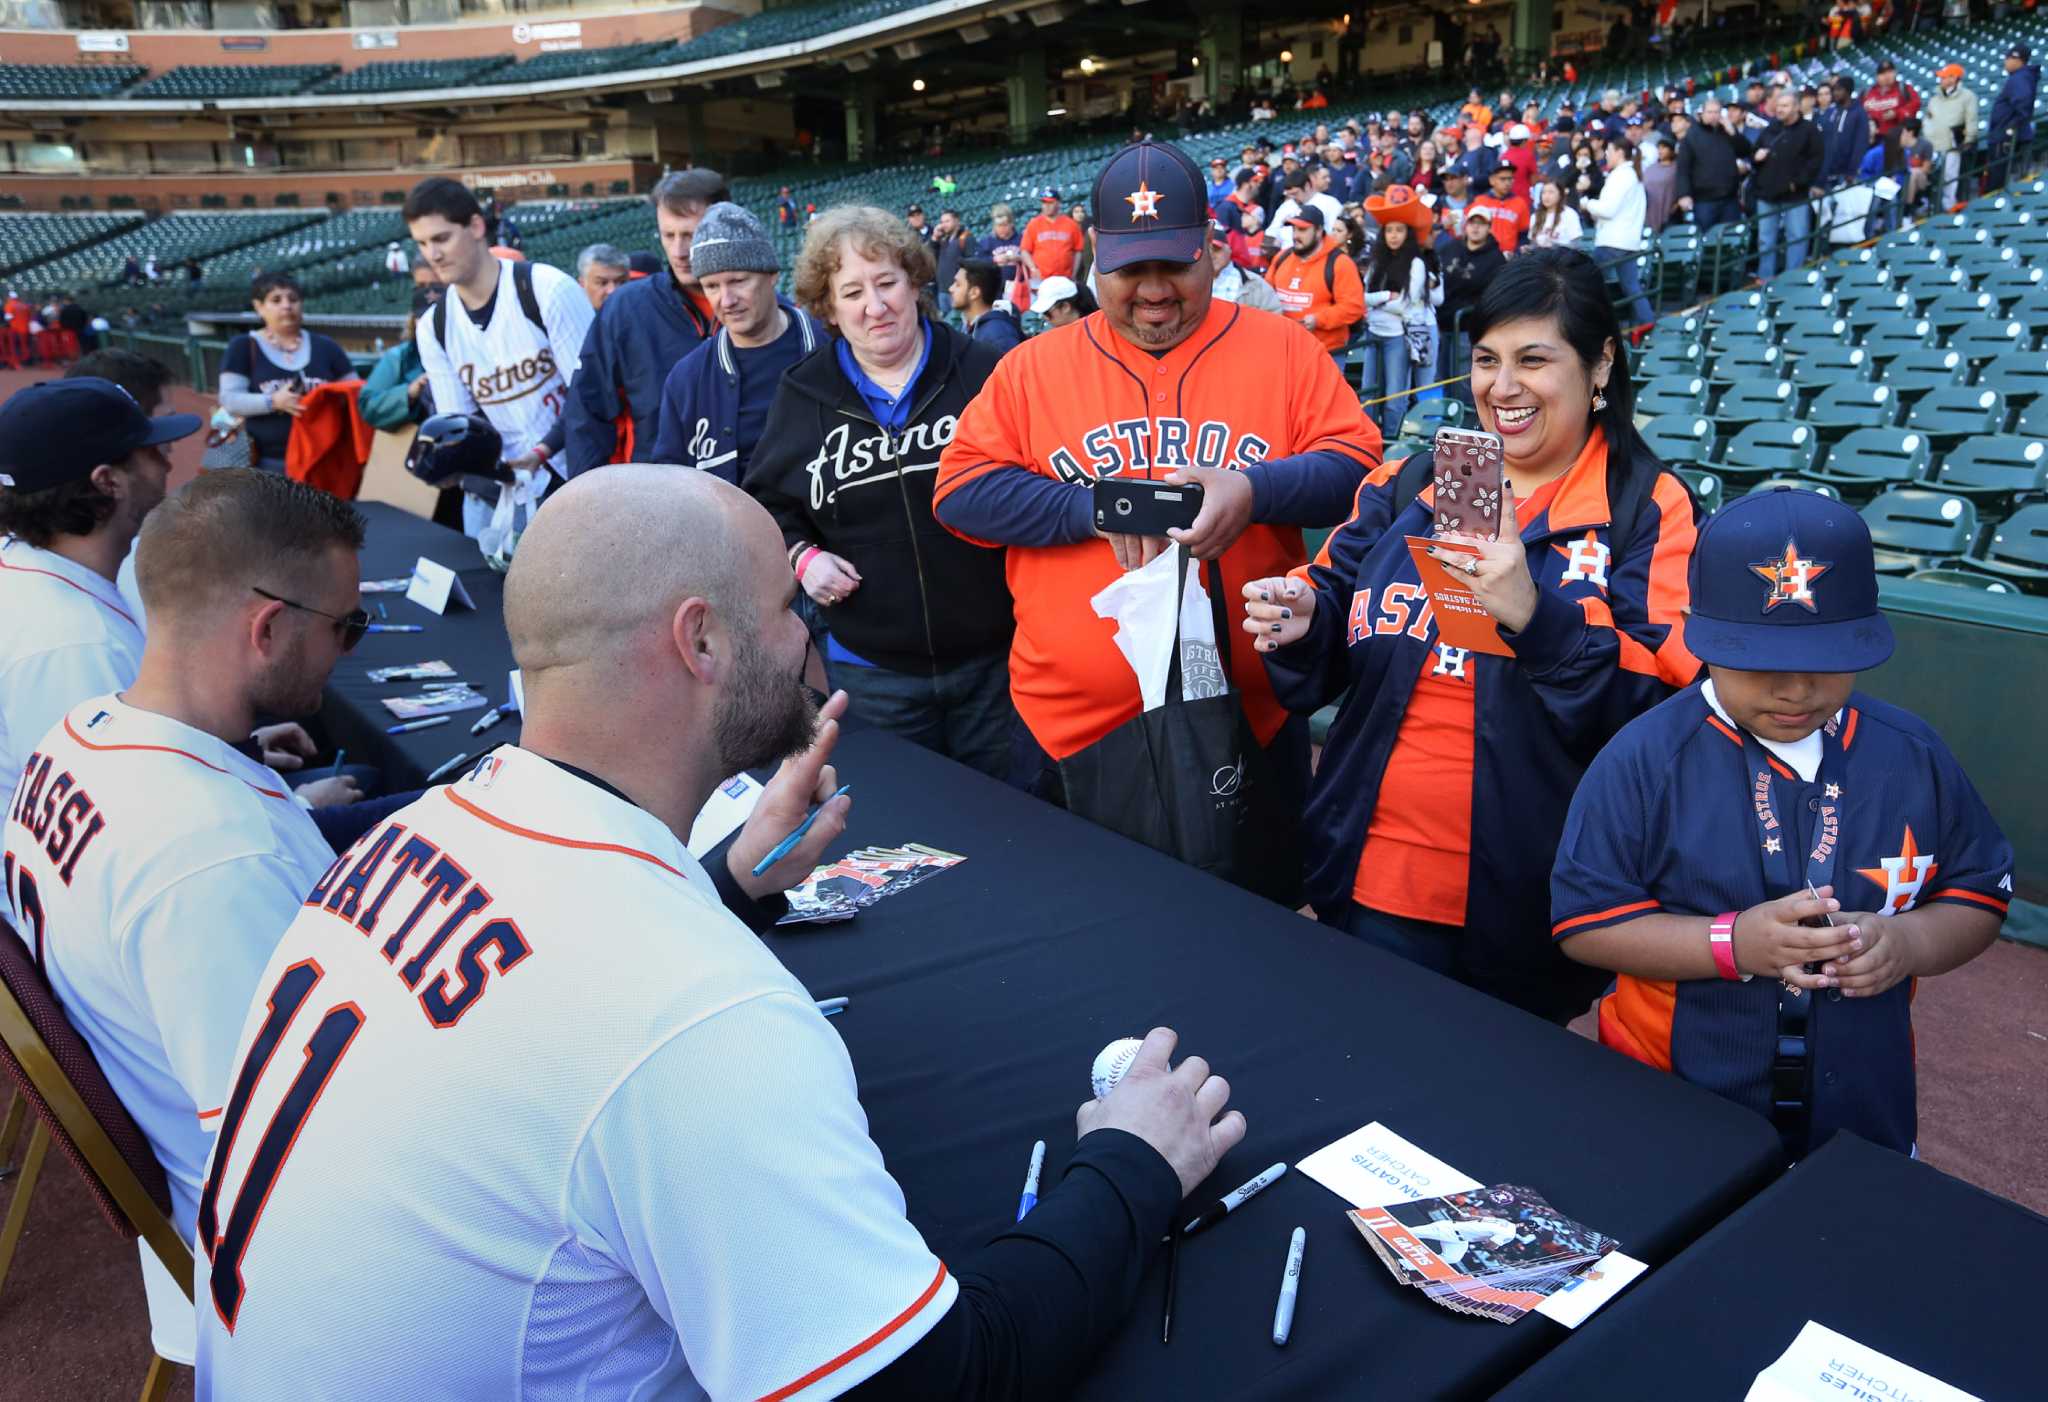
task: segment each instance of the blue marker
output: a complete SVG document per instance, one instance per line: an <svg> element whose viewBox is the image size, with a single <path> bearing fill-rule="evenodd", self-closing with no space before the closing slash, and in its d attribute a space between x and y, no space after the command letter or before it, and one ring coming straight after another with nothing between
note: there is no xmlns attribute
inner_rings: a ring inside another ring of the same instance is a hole
<svg viewBox="0 0 2048 1402"><path fill-rule="evenodd" d="M843 996L821 1000L817 1000L816 1005L822 1016L831 1017L845 1010L849 1004L850 998Z"/></svg>
<svg viewBox="0 0 2048 1402"><path fill-rule="evenodd" d="M450 719L446 714L431 717L407 721L388 727L386 733L390 735L404 734L429 728L448 723Z"/></svg>
<svg viewBox="0 0 2048 1402"><path fill-rule="evenodd" d="M366 632L374 634L387 633L420 633L426 630L423 625L415 625L380 623L373 623L366 626Z"/></svg>
<svg viewBox="0 0 2048 1402"><path fill-rule="evenodd" d="M767 870L788 855L809 831L824 805L812 811L796 829L778 844L753 867L752 874L757 877L765 874ZM850 783L840 787L826 802L850 792Z"/></svg>
<svg viewBox="0 0 2048 1402"><path fill-rule="evenodd" d="M346 748L339 748L330 776L339 778L346 755Z"/></svg>
<svg viewBox="0 0 2048 1402"><path fill-rule="evenodd" d="M1046 1149L1045 1141L1035 1141L1030 1158L1026 1181L1020 1199L1016 1220L1021 1222L1035 1206L1038 1200L1038 1191Z"/></svg>

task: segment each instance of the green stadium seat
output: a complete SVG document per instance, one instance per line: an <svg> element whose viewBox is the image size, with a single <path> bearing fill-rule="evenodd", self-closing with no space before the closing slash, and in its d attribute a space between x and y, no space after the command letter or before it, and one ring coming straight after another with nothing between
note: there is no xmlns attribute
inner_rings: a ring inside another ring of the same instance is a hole
<svg viewBox="0 0 2048 1402"><path fill-rule="evenodd" d="M1816 465L1807 475L1836 487L1842 499L1861 503L1889 487L1916 483L1925 477L1930 459L1930 442L1926 434L1908 429L1886 428L1859 428L1832 446L1825 461Z"/></svg>
<svg viewBox="0 0 2048 1402"><path fill-rule="evenodd" d="M1963 558L1974 544L1979 522L1973 503L1963 496L1920 487L1900 487L1883 492L1861 509L1875 548L1875 565L1879 574L1905 574L1915 570L1949 565Z"/></svg>
<svg viewBox="0 0 2048 1402"><path fill-rule="evenodd" d="M1966 327L1991 321L1997 314L1997 301L1989 292L1961 289L1936 298L1926 309L1926 318L1932 322L1938 335L1948 335Z"/></svg>
<svg viewBox="0 0 2048 1402"><path fill-rule="evenodd" d="M1760 376L1739 380L1728 386L1721 396L1712 417L1724 427L1733 428L1764 421L1782 421L1792 418L1798 403L1797 388L1791 381Z"/></svg>
<svg viewBox="0 0 2048 1402"><path fill-rule="evenodd" d="M1776 344L1779 326L1769 315L1749 315L1724 319L1710 324L1706 330L1706 343L1713 354L1740 347Z"/></svg>
<svg viewBox="0 0 2048 1402"><path fill-rule="evenodd" d="M1693 377L1703 375L1706 361L1703 345L1696 342L1688 346L1661 349L1638 360L1633 368L1634 377L1643 380L1675 376Z"/></svg>
<svg viewBox="0 0 2048 1402"><path fill-rule="evenodd" d="M1897 398L1885 384L1832 384L1821 392L1805 412L1804 419L1818 431L1823 439L1833 441L1860 427L1888 427L1896 422Z"/></svg>
<svg viewBox="0 0 2048 1402"><path fill-rule="evenodd" d="M1989 571L2016 584L2029 593L2048 593L2048 502L2036 502L2021 507L1994 529L1979 555L1970 562L1973 567Z"/></svg>
<svg viewBox="0 0 2048 1402"><path fill-rule="evenodd" d="M1975 383L1999 390L2010 405L2024 408L2048 392L2048 351L2022 351L1998 358L1983 365L1976 375Z"/></svg>
<svg viewBox="0 0 2048 1402"><path fill-rule="evenodd" d="M1924 319L1895 318L1885 320L1872 327L1860 342L1881 367L1909 351L1934 346L1936 339L1932 323Z"/></svg>
<svg viewBox="0 0 2048 1402"><path fill-rule="evenodd" d="M1673 470L1689 487L1698 506L1703 514L1710 515L1719 508L1723 501L1724 489L1722 480L1715 472L1697 467L1676 466Z"/></svg>
<svg viewBox="0 0 2048 1402"><path fill-rule="evenodd" d="M2020 592L2016 587L1998 578L1966 568L1932 568L1912 571L1906 577L1909 581L1938 584L1971 589L1996 594L2016 594Z"/></svg>
<svg viewBox="0 0 2048 1402"><path fill-rule="evenodd" d="M1975 386L1952 386L1934 390L1912 404L1904 426L1927 434L1938 451L1945 451L1966 437L1981 434L1997 434L2005 428L2006 410L2003 396L1993 389Z"/></svg>
<svg viewBox="0 0 2048 1402"><path fill-rule="evenodd" d="M1808 425L1802 423L1765 421L1748 425L1728 444L1716 469L1725 481L1732 483L1754 483L1765 478L1782 478L1789 481L1813 468L1821 443L1819 435Z"/></svg>
<svg viewBox="0 0 2048 1402"><path fill-rule="evenodd" d="M1817 351L1828 351L1846 347L1849 335L1849 324L1846 318L1826 313L1815 313L1794 318L1786 327L1780 345L1789 356L1802 357Z"/></svg>
<svg viewBox="0 0 2048 1402"><path fill-rule="evenodd" d="M1711 461L1717 441L1713 421L1703 416L1670 414L1654 417L1643 424L1640 431L1645 442L1660 459L1671 465L1703 465Z"/></svg>
<svg viewBox="0 0 2048 1402"><path fill-rule="evenodd" d="M1638 416L1654 416L1670 414L1704 415L1708 406L1708 387L1705 378L1693 376L1661 376L1644 383L1637 389L1635 411Z"/></svg>
<svg viewBox="0 0 2048 1402"><path fill-rule="evenodd" d="M1447 397L1420 401L1408 411L1400 427L1401 437L1431 441L1439 428L1462 426L1466 419L1466 407L1462 401Z"/></svg>
<svg viewBox="0 0 2048 1402"><path fill-rule="evenodd" d="M2048 272L2038 265L2016 262L1985 274L1977 280L1977 289L1989 293L2009 310L2013 302L2030 293L2048 286Z"/></svg>
<svg viewBox="0 0 2048 1402"><path fill-rule="evenodd" d="M2003 322L1989 322L1963 328L1946 342L1959 351L1974 365L1988 362L2031 346L2025 325L2016 319Z"/></svg>
<svg viewBox="0 0 2048 1402"><path fill-rule="evenodd" d="M1776 302L1775 315L1781 319L1793 319L1817 315L1830 317L1835 314L1837 299L1835 294L1818 283L1801 285L1788 289L1783 295L1770 299Z"/></svg>
<svg viewBox="0 0 2048 1402"><path fill-rule="evenodd" d="M2048 494L2048 442L2011 435L1988 435L1969 438L1947 453L1933 479L1939 487L1968 497L1979 504L1980 514L1988 519L2004 515L2021 499Z"/></svg>
<svg viewBox="0 0 2048 1402"><path fill-rule="evenodd" d="M1786 477L1771 477L1758 482L1746 489L1742 495L1756 495L1780 489L1806 491L1837 501L1841 500L1839 492L1829 485L1804 478Z"/></svg>
<svg viewBox="0 0 2048 1402"><path fill-rule="evenodd" d="M1860 337L1880 326L1911 319L1914 303L1910 295L1901 290L1890 288L1872 289L1867 295L1854 298L1844 298L1840 304L1841 315L1849 322L1852 337Z"/></svg>
<svg viewBox="0 0 2048 1402"><path fill-rule="evenodd" d="M1882 380L1901 401L1909 403L1933 391L1964 384L1969 368L1961 353L1951 348L1932 347L1909 351L1897 357L1883 371Z"/></svg>
<svg viewBox="0 0 2048 1402"><path fill-rule="evenodd" d="M1745 339L1724 348L1717 345L1714 349L1714 362L1708 377L1711 383L1726 385L1741 381L1761 378L1780 379L1784 373L1786 361L1783 351L1777 345Z"/></svg>

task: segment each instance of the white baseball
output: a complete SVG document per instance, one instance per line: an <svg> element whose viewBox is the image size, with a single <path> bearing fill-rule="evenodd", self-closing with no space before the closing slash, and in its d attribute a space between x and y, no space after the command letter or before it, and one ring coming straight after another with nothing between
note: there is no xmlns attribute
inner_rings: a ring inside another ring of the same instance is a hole
<svg viewBox="0 0 2048 1402"><path fill-rule="evenodd" d="M1092 1069L1092 1085L1095 1098L1101 1099L1107 1096L1127 1072L1142 1045L1141 1038L1124 1038L1110 1043L1095 1058Z"/></svg>

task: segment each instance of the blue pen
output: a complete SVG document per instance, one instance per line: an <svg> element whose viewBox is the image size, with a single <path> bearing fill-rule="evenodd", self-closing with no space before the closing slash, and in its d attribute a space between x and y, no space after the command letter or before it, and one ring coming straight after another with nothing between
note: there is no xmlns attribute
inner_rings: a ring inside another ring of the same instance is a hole
<svg viewBox="0 0 2048 1402"><path fill-rule="evenodd" d="M389 633L420 633L426 630L423 625L413 625L382 623L372 623L366 626L366 632L374 634Z"/></svg>
<svg viewBox="0 0 2048 1402"><path fill-rule="evenodd" d="M407 721L388 727L386 733L392 735L408 733L449 723L450 718L446 714Z"/></svg>
<svg viewBox="0 0 2048 1402"><path fill-rule="evenodd" d="M752 870L754 876L763 876L768 869L788 855L809 831L824 805L812 811L798 827L758 862ZM840 787L826 802L850 792L850 783Z"/></svg>
<svg viewBox="0 0 2048 1402"><path fill-rule="evenodd" d="M1016 1220L1022 1221L1038 1202L1038 1191L1046 1149L1045 1141L1036 1141L1031 1154L1026 1180L1020 1199Z"/></svg>
<svg viewBox="0 0 2048 1402"><path fill-rule="evenodd" d="M844 1011L850 1002L849 997L840 996L817 1001L816 1005L820 1013L826 1017L832 1017Z"/></svg>
<svg viewBox="0 0 2048 1402"><path fill-rule="evenodd" d="M331 777L339 777L346 754L346 749L338 749L336 758L331 773Z"/></svg>

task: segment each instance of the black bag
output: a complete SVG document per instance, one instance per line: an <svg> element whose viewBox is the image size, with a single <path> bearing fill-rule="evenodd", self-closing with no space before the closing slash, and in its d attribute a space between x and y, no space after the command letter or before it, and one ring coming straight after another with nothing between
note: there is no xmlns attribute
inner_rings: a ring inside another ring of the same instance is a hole
<svg viewBox="0 0 2048 1402"><path fill-rule="evenodd" d="M1234 689L1202 700L1183 699L1182 644L1177 627L1164 704L1129 721L1058 765L1068 809L1083 818L1292 909L1300 905L1299 804L1288 800L1275 764L1258 741ZM1206 573L1223 679L1231 680L1231 637L1220 593L1220 570ZM1177 598L1184 595L1188 557L1183 552Z"/></svg>

